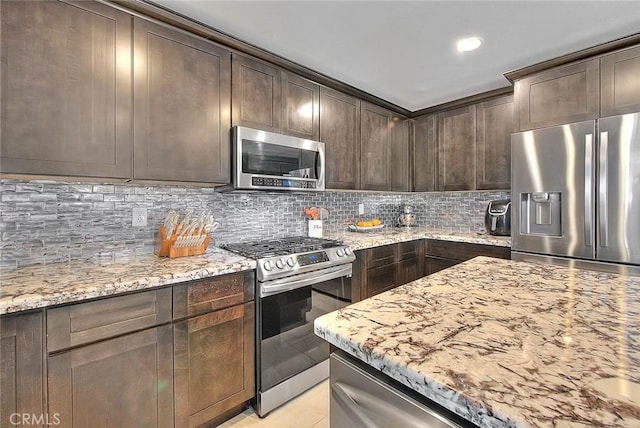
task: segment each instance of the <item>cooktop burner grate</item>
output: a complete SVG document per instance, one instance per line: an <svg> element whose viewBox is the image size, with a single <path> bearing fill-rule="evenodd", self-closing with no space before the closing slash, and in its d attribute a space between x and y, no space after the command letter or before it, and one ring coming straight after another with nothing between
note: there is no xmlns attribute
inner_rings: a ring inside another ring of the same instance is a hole
<svg viewBox="0 0 640 428"><path fill-rule="evenodd" d="M342 245L342 241L320 238L304 237L293 237L270 240L263 240L244 243L238 243L226 244L221 247L246 257L258 259L262 258L295 254L321 250L325 248L337 247Z"/></svg>

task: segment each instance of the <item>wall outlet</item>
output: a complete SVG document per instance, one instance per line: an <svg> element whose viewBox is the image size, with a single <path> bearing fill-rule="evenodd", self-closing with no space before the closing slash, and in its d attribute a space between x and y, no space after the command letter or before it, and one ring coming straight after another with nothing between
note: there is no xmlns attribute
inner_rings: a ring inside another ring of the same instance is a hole
<svg viewBox="0 0 640 428"><path fill-rule="evenodd" d="M358 214L360 215L364 215L365 211L364 209L364 205L363 203L359 203L358 206Z"/></svg>
<svg viewBox="0 0 640 428"><path fill-rule="evenodd" d="M132 226L147 226L147 208L143 207L134 207L132 211L133 211L132 218Z"/></svg>

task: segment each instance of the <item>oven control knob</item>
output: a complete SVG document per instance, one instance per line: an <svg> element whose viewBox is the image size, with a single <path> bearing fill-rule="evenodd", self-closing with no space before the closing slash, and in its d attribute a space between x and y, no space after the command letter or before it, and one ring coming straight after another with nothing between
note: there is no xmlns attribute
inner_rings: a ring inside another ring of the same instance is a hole
<svg viewBox="0 0 640 428"><path fill-rule="evenodd" d="M284 267L284 263L283 259L278 259L275 263L275 264L278 269L282 269Z"/></svg>
<svg viewBox="0 0 640 428"><path fill-rule="evenodd" d="M271 261L268 260L263 263L263 268L267 271L271 271L273 269L273 265L272 265Z"/></svg>
<svg viewBox="0 0 640 428"><path fill-rule="evenodd" d="M336 252L337 256L339 257L343 257L345 254L344 250L342 248L338 248Z"/></svg>
<svg viewBox="0 0 640 428"><path fill-rule="evenodd" d="M349 249L348 247L344 249L344 251L347 256L352 254L352 250L351 252L350 247Z"/></svg>
<svg viewBox="0 0 640 428"><path fill-rule="evenodd" d="M293 267L294 267L295 263L295 260L291 257L289 257L286 262L288 266Z"/></svg>

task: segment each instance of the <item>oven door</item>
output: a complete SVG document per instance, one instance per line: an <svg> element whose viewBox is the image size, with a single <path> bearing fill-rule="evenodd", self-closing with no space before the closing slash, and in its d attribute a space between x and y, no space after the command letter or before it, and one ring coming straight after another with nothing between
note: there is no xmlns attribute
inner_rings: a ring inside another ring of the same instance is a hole
<svg viewBox="0 0 640 428"><path fill-rule="evenodd" d="M314 334L314 320L318 317L346 306L349 302L332 295L316 291L315 287L325 287L329 289L350 289L351 275L351 264L329 268L278 280L259 284L261 297L258 301L258 380L258 391L265 391L298 374L328 359L329 355L329 344Z"/></svg>

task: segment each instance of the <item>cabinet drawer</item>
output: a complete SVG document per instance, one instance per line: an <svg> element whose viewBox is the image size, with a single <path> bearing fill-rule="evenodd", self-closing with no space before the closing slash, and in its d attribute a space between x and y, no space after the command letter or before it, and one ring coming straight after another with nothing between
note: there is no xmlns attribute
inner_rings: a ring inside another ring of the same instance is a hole
<svg viewBox="0 0 640 428"><path fill-rule="evenodd" d="M433 256L452 259L461 261L465 261L473 258L477 256L485 256L499 258L510 259L510 247L500 247L489 245L465 243L449 241L431 240L429 239L425 241L425 254Z"/></svg>
<svg viewBox="0 0 640 428"><path fill-rule="evenodd" d="M395 261L395 244L393 245L389 245L377 247L372 248L367 250L367 268L373 268L390 264L393 264Z"/></svg>
<svg viewBox="0 0 640 428"><path fill-rule="evenodd" d="M247 271L199 280L175 286L173 290L173 318L177 319L201 314L253 300L255 293L254 271Z"/></svg>
<svg viewBox="0 0 640 428"><path fill-rule="evenodd" d="M421 251L422 240L416 240L414 241L402 242L398 244L398 261L406 260L411 259L418 257Z"/></svg>
<svg viewBox="0 0 640 428"><path fill-rule="evenodd" d="M171 287L155 290L114 297L96 301L71 305L47 310L47 351L51 352L104 339L147 328L171 321Z"/></svg>

